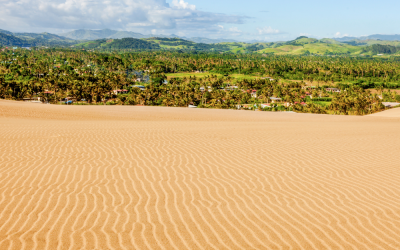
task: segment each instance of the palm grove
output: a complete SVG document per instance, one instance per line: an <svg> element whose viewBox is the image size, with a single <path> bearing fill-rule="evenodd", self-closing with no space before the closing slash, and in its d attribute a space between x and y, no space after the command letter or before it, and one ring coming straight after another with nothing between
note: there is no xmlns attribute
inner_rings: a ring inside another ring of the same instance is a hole
<svg viewBox="0 0 400 250"><path fill-rule="evenodd" d="M292 110L298 112L341 114L355 114L359 115L373 113L384 109L378 94L382 95L383 101L400 101L400 96L389 90L400 88L400 63L396 58L384 59L364 59L347 57L283 56L248 54L243 55L211 53L153 52L105 53L65 49L41 49L25 50L19 49L14 51L5 49L0 55L0 98L14 100L30 99L36 97L51 103L59 103L67 98L74 98L78 105L82 99L87 104L154 105L186 107L190 104L206 108L244 108L274 111ZM151 81L145 84L145 90L134 88L136 77L127 75L127 69L133 69L145 72L151 76ZM166 73L192 72L195 71L209 72L208 76L200 78L196 77L173 78L166 81ZM230 76L238 73L255 77L248 79L236 79ZM340 89L336 94L326 90L333 87ZM271 97L280 98L279 102L271 103ZM123 93L114 91L121 89L128 91ZM368 89L377 89L374 95ZM262 106L261 102L270 104ZM279 80L271 80L265 76Z"/></svg>

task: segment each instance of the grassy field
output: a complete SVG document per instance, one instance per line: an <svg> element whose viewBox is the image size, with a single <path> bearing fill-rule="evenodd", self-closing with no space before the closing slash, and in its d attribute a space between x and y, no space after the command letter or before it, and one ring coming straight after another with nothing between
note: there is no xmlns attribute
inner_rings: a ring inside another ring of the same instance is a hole
<svg viewBox="0 0 400 250"><path fill-rule="evenodd" d="M311 102L318 105L327 107L328 106L332 103L331 102L317 101L313 101L315 102Z"/></svg>
<svg viewBox="0 0 400 250"><path fill-rule="evenodd" d="M223 77L223 75L222 74L212 73L206 72L208 73L197 73L189 72L185 72L183 73L170 73L166 74L168 80L169 79L173 78L194 77L201 78L213 75L217 75L219 77ZM247 79L249 80L261 78L259 76L255 76L240 74L233 74L228 76L238 80Z"/></svg>
<svg viewBox="0 0 400 250"><path fill-rule="evenodd" d="M170 73L166 74L167 78L169 79L174 78L193 77L202 78L207 76L216 75L219 77L223 76L221 74L205 73L198 73L188 72L184 72L182 73Z"/></svg>
<svg viewBox="0 0 400 250"><path fill-rule="evenodd" d="M328 52L342 54L351 54L353 55L360 54L362 50L362 47L341 44L319 43L313 43L309 44L305 44L301 46L295 45L285 45L273 48L268 48L258 51L260 53L273 53L279 55L287 54L296 55L303 54L307 51L314 54L324 54Z"/></svg>

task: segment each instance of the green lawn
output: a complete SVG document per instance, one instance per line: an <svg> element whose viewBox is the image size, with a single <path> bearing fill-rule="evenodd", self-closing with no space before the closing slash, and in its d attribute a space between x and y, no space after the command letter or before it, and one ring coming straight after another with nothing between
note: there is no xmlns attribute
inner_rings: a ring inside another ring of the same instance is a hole
<svg viewBox="0 0 400 250"><path fill-rule="evenodd" d="M217 75L218 77L222 76L221 74L209 73L199 73L187 72L185 73L170 73L166 74L166 75L168 79L173 78L194 77L200 78L213 75Z"/></svg>
<svg viewBox="0 0 400 250"><path fill-rule="evenodd" d="M199 73L188 72L184 73L170 73L166 74L167 78L169 79L173 78L194 77L200 78L213 75L218 75L216 76L220 77L224 76L222 74L214 73ZM261 77L248 75L240 74L233 74L228 76L238 80L245 79L249 79L247 80L253 79L257 79Z"/></svg>
<svg viewBox="0 0 400 250"><path fill-rule="evenodd" d="M332 103L331 102L317 101L313 102L311 102L318 105L327 107L328 106Z"/></svg>

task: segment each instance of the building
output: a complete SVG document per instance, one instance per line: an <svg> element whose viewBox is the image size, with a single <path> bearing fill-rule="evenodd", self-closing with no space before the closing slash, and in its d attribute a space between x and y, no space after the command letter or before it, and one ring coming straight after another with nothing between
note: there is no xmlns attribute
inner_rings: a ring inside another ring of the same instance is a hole
<svg viewBox="0 0 400 250"><path fill-rule="evenodd" d="M270 97L270 100L273 102L271 103L280 102L283 100L280 98L274 97Z"/></svg>
<svg viewBox="0 0 400 250"><path fill-rule="evenodd" d="M236 89L238 89L238 87L236 86L227 86L225 89L228 91L232 91Z"/></svg>
<svg viewBox="0 0 400 250"><path fill-rule="evenodd" d="M119 89L116 89L118 90L113 90L113 93L117 95L120 94L124 94L128 93L128 90L122 89L123 90Z"/></svg>
<svg viewBox="0 0 400 250"><path fill-rule="evenodd" d="M400 105L400 103L390 102L382 102L383 105L388 108L392 108Z"/></svg>
<svg viewBox="0 0 400 250"><path fill-rule="evenodd" d="M263 77L260 79L269 79L270 81L274 81L274 79L270 77Z"/></svg>
<svg viewBox="0 0 400 250"><path fill-rule="evenodd" d="M261 108L264 108L262 109L269 107L267 108L271 107L271 104L261 104Z"/></svg>
<svg viewBox="0 0 400 250"><path fill-rule="evenodd" d="M133 87L138 88L143 91L145 90L145 86L139 85L134 85L130 87Z"/></svg>
<svg viewBox="0 0 400 250"><path fill-rule="evenodd" d="M326 88L325 90L328 92L336 93L340 93L342 91L340 89L336 88Z"/></svg>

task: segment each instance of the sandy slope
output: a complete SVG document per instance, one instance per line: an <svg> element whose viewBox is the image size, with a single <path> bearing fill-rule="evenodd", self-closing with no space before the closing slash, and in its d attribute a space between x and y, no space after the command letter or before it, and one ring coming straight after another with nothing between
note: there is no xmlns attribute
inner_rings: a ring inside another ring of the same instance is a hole
<svg viewBox="0 0 400 250"><path fill-rule="evenodd" d="M400 108L394 108L392 109L386 110L382 112L376 113L369 116L380 117L394 118L396 119L400 118Z"/></svg>
<svg viewBox="0 0 400 250"><path fill-rule="evenodd" d="M58 106L0 101L0 249L332 249L400 249L400 118L334 116L242 111L144 107Z"/></svg>

